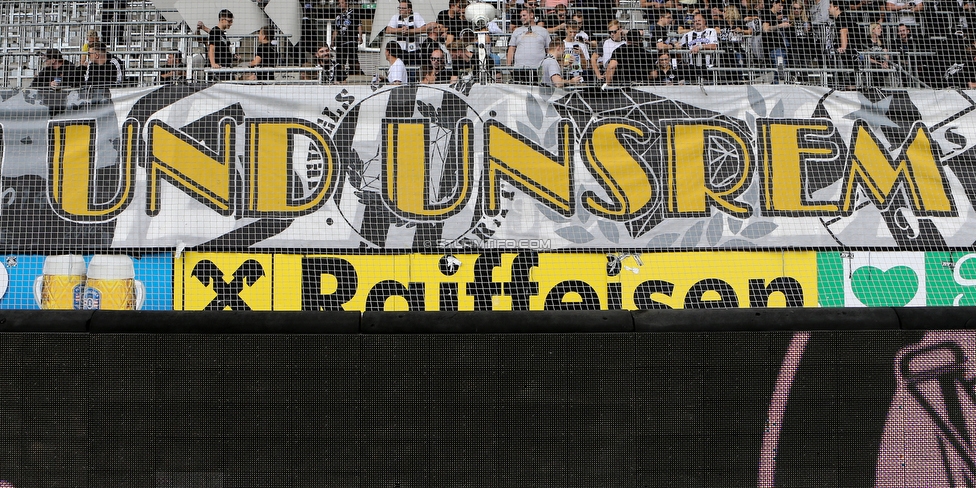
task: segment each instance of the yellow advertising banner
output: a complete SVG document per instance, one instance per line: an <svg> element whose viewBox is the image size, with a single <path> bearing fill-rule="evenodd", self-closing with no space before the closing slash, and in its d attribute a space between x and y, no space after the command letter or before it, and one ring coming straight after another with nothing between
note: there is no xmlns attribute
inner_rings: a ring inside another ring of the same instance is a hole
<svg viewBox="0 0 976 488"><path fill-rule="evenodd" d="M509 310L631 310L672 308L797 307L817 305L817 261L815 252L688 252L643 254L502 252L474 254L431 254L335 255L199 253L189 252L179 259L176 266L183 273L175 282L176 310L259 310L434 311Z"/></svg>

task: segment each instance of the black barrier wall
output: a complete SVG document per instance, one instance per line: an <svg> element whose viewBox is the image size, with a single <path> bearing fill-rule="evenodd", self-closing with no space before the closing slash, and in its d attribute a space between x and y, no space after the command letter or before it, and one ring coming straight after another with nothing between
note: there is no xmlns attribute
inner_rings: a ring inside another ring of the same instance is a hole
<svg viewBox="0 0 976 488"><path fill-rule="evenodd" d="M0 477L17 487L54 486L252 487L257 486L554 486L964 486L972 477L967 420L975 418L972 358L976 348L970 312L935 309L926 312L874 308L866 311L746 311L562 314L165 314L131 313L3 314L0 342ZM928 316L937 317L943 331L915 330Z"/></svg>

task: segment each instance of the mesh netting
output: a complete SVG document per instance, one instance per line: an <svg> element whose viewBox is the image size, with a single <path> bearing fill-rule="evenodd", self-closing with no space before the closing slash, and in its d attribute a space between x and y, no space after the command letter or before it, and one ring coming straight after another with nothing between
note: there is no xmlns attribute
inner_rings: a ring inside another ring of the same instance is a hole
<svg viewBox="0 0 976 488"><path fill-rule="evenodd" d="M758 4L739 6L659 4L603 9L596 5L548 8L540 25L522 5L498 6L499 21L465 28L460 4L448 6L423 28L421 16L436 5L403 6L386 25L384 5L318 5L288 21L276 3L226 6L236 14L159 9L150 3L4 2L4 80L0 116L3 133L1 237L6 258L3 308L99 308L277 310L460 310L969 305L976 272L969 258L975 240L972 99L968 89L967 9L937 6ZM491 10L468 8L468 14L487 21ZM615 11L613 21L595 14Z"/></svg>

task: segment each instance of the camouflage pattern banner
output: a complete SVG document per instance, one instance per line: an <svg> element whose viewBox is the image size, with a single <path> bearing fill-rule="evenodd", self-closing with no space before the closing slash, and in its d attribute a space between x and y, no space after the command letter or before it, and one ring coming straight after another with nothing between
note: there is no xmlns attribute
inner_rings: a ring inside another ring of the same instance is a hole
<svg viewBox="0 0 976 488"><path fill-rule="evenodd" d="M795 86L681 87L567 91L511 85L331 86L200 85L53 93L10 89L0 92L0 126L3 136L0 235L4 249L25 251L208 247L219 250L278 249L522 249L545 250L575 248L623 249L876 248L920 251L971 247L976 239L976 157L976 104L967 92L903 91L882 96Z"/></svg>

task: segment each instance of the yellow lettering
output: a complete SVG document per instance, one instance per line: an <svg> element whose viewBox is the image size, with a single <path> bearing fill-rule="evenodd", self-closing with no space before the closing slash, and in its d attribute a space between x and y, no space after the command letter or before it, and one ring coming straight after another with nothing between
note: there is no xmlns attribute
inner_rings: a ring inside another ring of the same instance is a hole
<svg viewBox="0 0 976 488"><path fill-rule="evenodd" d="M619 123L612 123L599 126L593 130L584 143L585 158L594 175L610 197L611 201L607 202L601 201L593 191L587 191L582 196L582 204L592 213L609 218L625 218L632 217L650 203L654 195L649 176L643 165L634 157L620 141L620 134L627 132L638 137L645 137L644 131L636 127Z"/></svg>
<svg viewBox="0 0 976 488"><path fill-rule="evenodd" d="M816 138L824 138L834 134L834 126L827 121L819 123L802 121L794 122L775 121L768 119L759 123L761 156L763 163L763 209L771 215L776 213L825 215L838 212L838 205L821 202L809 202L804 184L807 169L805 165L808 159L839 160L840 156L836 146L825 143L810 142Z"/></svg>
<svg viewBox="0 0 976 488"><path fill-rule="evenodd" d="M337 161L333 157L336 153L327 135L318 127L304 120L260 119L246 119L247 160L244 166L245 187L242 197L243 215L255 217L266 216L272 213L280 213L289 216L304 215L315 211L327 201L335 187ZM298 154L303 155L305 161L295 160ZM294 185L296 177L300 185ZM307 146L298 148L303 142Z"/></svg>
<svg viewBox="0 0 976 488"><path fill-rule="evenodd" d="M500 211L499 190L499 181L505 179L523 191L536 197L551 209L567 217L573 214L572 156L575 151L571 123L567 120L561 120L558 127L559 139L558 157L551 155L543 149L494 121L489 121L485 126L487 152L486 163L486 179L482 182L485 195L485 213L494 214Z"/></svg>
<svg viewBox="0 0 976 488"><path fill-rule="evenodd" d="M224 215L230 215L234 212L231 203L231 177L233 170L235 129L233 120L224 120L219 125L219 148L214 151L193 140L187 135L159 121L153 120L149 126L149 152L152 156L149 166L147 201L147 214L153 216L159 214L160 208L161 179L165 179L195 199Z"/></svg>
<svg viewBox="0 0 976 488"><path fill-rule="evenodd" d="M745 216L750 212L749 208L734 202L734 198L743 191L750 177L752 156L744 137L730 126L716 122L705 124L694 122L670 121L667 126L668 202L668 212L677 216L708 215L710 202L733 214Z"/></svg>
<svg viewBox="0 0 976 488"><path fill-rule="evenodd" d="M388 205L404 218L423 219L436 218L441 219L457 213L470 198L474 165L473 157L472 122L466 119L458 123L450 142L455 147L446 154L440 173L442 179L451 179L452 185L442 186L439 180L435 182L431 165L436 162L431 160L428 151L430 142L429 121L424 119L420 121L386 120L383 125L383 150L382 193ZM444 194L439 193L446 187Z"/></svg>
<svg viewBox="0 0 976 488"><path fill-rule="evenodd" d="M135 176L134 148L137 143L138 123L130 119L122 125L120 150L121 164L118 187L110 191L105 188L97 188L96 179L97 171L95 157L96 133L94 121L82 122L52 122L49 126L49 168L48 189L55 212L68 220L95 221L109 221L124 209L133 196ZM113 196L106 201L94 201L99 194Z"/></svg>
<svg viewBox="0 0 976 488"><path fill-rule="evenodd" d="M854 190L858 185L863 186L868 197L878 206L885 206L899 181L904 183L914 211L921 215L951 215L956 212L948 195L947 183L936 161L928 132L920 123L914 127L900 155L894 160L890 159L864 122L858 122L853 129L851 163L841 206L844 212L851 212L855 203Z"/></svg>

